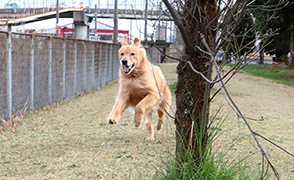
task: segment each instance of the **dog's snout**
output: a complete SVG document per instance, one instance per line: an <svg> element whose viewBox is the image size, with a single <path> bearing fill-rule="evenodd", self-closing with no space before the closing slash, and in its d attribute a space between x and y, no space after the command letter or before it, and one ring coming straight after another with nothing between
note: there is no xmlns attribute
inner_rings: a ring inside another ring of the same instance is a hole
<svg viewBox="0 0 294 180"><path fill-rule="evenodd" d="M122 59L124 60L121 60L122 64L123 65L127 65L128 61L126 59Z"/></svg>

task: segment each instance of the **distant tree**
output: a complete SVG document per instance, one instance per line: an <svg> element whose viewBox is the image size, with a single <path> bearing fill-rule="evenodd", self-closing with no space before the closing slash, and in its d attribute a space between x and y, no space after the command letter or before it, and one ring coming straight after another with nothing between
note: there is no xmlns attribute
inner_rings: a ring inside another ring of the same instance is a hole
<svg viewBox="0 0 294 180"><path fill-rule="evenodd" d="M281 4L277 10L275 6L281 2L278 0L256 0L253 4L256 8L252 8L252 12L255 19L255 23L254 25L256 30L260 32L261 35L266 33L266 30L270 29L274 30L278 30L278 35L272 37L272 41L267 47L266 45L265 51L272 55L275 54L277 58L277 61L282 61L283 57L286 58L289 52L291 55L289 61L289 67L294 70L294 1L289 1L285 4ZM267 10L261 8L265 6L272 6L272 10L266 9Z"/></svg>
<svg viewBox="0 0 294 180"><path fill-rule="evenodd" d="M240 22L235 29L235 30L232 35L233 37L234 35L234 41L227 46L229 52L238 52L238 56L244 55L245 53L250 51L255 44L254 45L255 35L253 31L252 32L253 21L252 17L249 12L250 11L246 11L242 16ZM239 49L238 50L238 51L235 50Z"/></svg>

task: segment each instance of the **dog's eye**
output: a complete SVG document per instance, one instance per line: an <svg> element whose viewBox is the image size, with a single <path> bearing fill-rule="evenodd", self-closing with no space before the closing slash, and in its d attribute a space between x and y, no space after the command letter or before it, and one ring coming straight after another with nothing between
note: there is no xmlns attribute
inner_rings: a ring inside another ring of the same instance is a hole
<svg viewBox="0 0 294 180"><path fill-rule="evenodd" d="M123 53L119 54L122 56L125 54Z"/></svg>
<svg viewBox="0 0 294 180"><path fill-rule="evenodd" d="M131 53L131 56L134 56L135 54L136 53Z"/></svg>

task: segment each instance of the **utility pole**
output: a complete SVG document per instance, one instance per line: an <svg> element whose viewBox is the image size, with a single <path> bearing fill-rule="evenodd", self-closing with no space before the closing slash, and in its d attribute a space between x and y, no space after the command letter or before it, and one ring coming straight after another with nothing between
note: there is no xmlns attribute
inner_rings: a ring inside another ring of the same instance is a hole
<svg viewBox="0 0 294 180"><path fill-rule="evenodd" d="M145 19L144 34L144 40L148 41L147 40L147 26L148 12L148 0L146 0L145 5L145 15L144 19Z"/></svg>
<svg viewBox="0 0 294 180"><path fill-rule="evenodd" d="M172 22L170 22L170 42L174 41L172 39L172 29L173 31L172 26Z"/></svg>
<svg viewBox="0 0 294 180"><path fill-rule="evenodd" d="M165 40L167 43L167 31L168 21L166 21L165 26Z"/></svg>
<svg viewBox="0 0 294 180"><path fill-rule="evenodd" d="M117 41L118 35L118 0L115 0L114 15L114 23L113 38L113 43L116 44L118 43L118 39Z"/></svg>
<svg viewBox="0 0 294 180"><path fill-rule="evenodd" d="M132 18L130 21L130 35L129 40L132 40L132 32L133 34L132 29ZM128 43L129 43L129 42L128 41Z"/></svg>
<svg viewBox="0 0 294 180"><path fill-rule="evenodd" d="M95 4L95 31L94 35L95 37L95 41L97 41L97 4Z"/></svg>
<svg viewBox="0 0 294 180"><path fill-rule="evenodd" d="M161 29L161 23L160 18L159 16L158 25L158 32L157 30L158 36L157 34L158 38L157 36L158 39L156 40L161 40L161 35L160 37ZM160 13L162 16L162 6L161 2L159 2Z"/></svg>
<svg viewBox="0 0 294 180"><path fill-rule="evenodd" d="M60 30L59 21L59 0L56 0L56 36L59 36L59 28Z"/></svg>

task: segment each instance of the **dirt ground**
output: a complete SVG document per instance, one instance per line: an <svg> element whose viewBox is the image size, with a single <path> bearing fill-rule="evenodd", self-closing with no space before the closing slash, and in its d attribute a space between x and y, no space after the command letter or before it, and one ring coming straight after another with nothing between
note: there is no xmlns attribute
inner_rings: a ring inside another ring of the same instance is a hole
<svg viewBox="0 0 294 180"><path fill-rule="evenodd" d="M155 141L144 141L147 134L144 124L136 129L133 122L133 114L129 112L124 113L119 123L115 125L109 125L106 120L117 95L118 83L113 82L98 90L87 93L79 97L61 104L55 108L47 108L47 110L29 115L20 125L6 129L0 131L0 179L127 179L151 179L157 169L164 160L171 157L170 153L174 153L175 138L174 134L175 130L173 121L170 117L164 124L164 128L160 131L155 131ZM235 76L227 86L235 102L246 117L265 120L261 121L248 120L253 129L293 153L294 153L294 88L256 77L241 72ZM215 150L224 150L229 146L233 147L229 154L237 159L250 155L248 161L253 173L260 167L261 156L258 150L253 146L254 142L242 120L238 118L226 103L221 93L211 102L211 117L223 103L221 113L216 116L224 121L220 135L214 145ZM286 154L262 139L258 138L268 154L273 164L279 172L282 179L294 179L294 158ZM160 65L169 84L176 82L176 64L169 63ZM170 113L174 116L175 108L175 100L173 100L173 107ZM154 116L154 125L156 120Z"/></svg>

